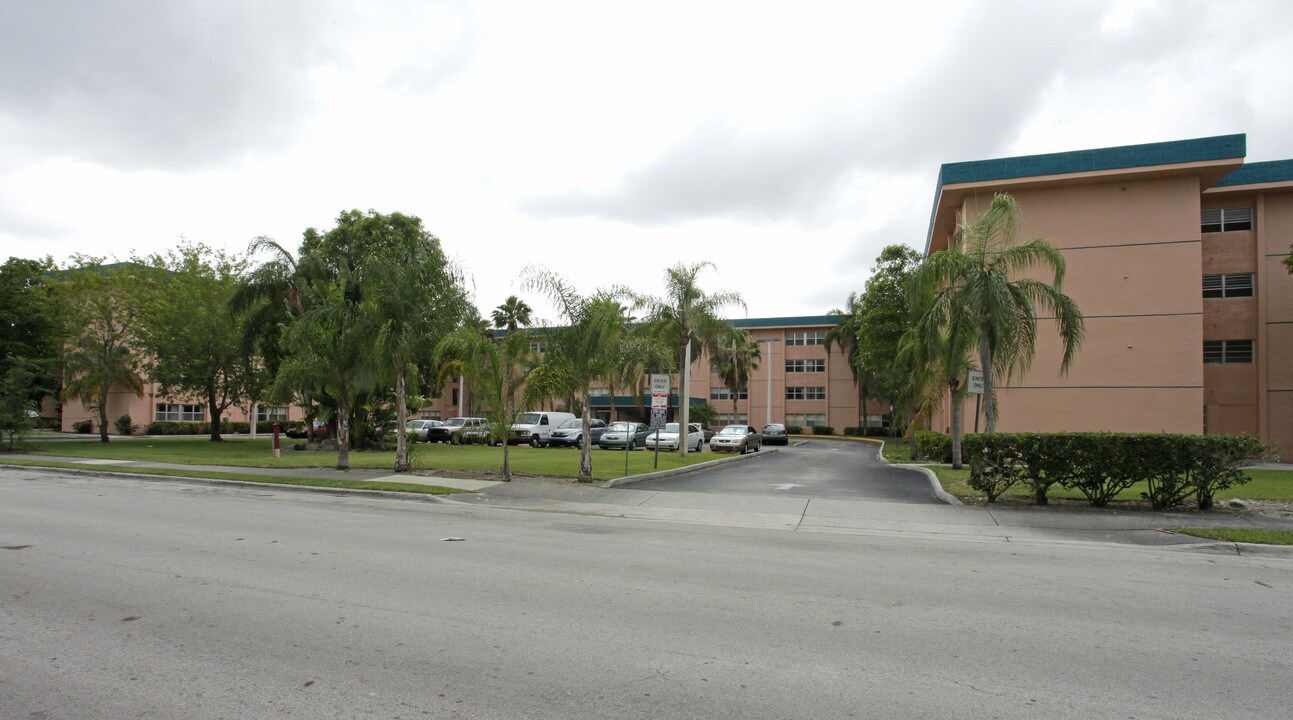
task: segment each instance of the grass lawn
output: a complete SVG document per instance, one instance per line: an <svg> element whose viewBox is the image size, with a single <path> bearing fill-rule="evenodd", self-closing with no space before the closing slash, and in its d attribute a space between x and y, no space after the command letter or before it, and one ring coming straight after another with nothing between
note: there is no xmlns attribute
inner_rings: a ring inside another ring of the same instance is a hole
<svg viewBox="0 0 1293 720"><path fill-rule="evenodd" d="M1203 528L1183 527L1170 530L1177 533L1226 542L1235 542L1278 545L1293 545L1293 532L1287 531L1239 528Z"/></svg>
<svg viewBox="0 0 1293 720"><path fill-rule="evenodd" d="M197 438L157 438L113 441L105 444L94 440L27 441L22 448L31 454L189 464L200 464L266 468L336 467L336 452L291 451L291 444L284 444L280 459L272 457L270 438L233 437L217 443ZM500 470L502 462L502 448L477 445L418 444L412 445L410 461L416 473L452 475L453 470ZM574 478L578 476L579 452L574 448L533 448L523 445L510 447L510 463L513 471L524 474ZM625 476L625 453L593 448L593 476L602 481ZM351 451L351 468L389 470L395 465L393 451ZM715 459L716 454L706 451L698 455L690 452L685 460L672 453L659 453L659 470L671 469ZM629 454L629 476L653 472L654 452L636 451Z"/></svg>
<svg viewBox="0 0 1293 720"><path fill-rule="evenodd" d="M1248 470L1244 473L1250 478L1249 482L1217 493L1216 501L1221 502L1233 499L1293 501L1293 472L1278 470ZM955 470L947 466L927 465L937 476L946 491L964 501L982 500L982 494L968 486L969 468ZM884 456L892 463L911 463L909 449L905 443L887 443L884 449ZM1015 486L1006 491L1002 496L1002 500L1014 502L1031 502L1031 492L1027 487ZM1085 497L1078 491L1052 486L1048 494L1049 498L1085 501ZM1146 490L1144 484L1138 484L1116 496L1115 501L1125 502L1142 501L1141 492Z"/></svg>
<svg viewBox="0 0 1293 720"><path fill-rule="evenodd" d="M94 471L181 477L192 477L272 484L303 485L317 487L390 491L443 495L470 491L439 486L410 483L351 480L341 480L325 478L293 477L268 474L229 473L203 470L185 470L164 468L93 466ZM83 464L42 460L33 458L0 454L0 462L15 465L86 470L90 468Z"/></svg>

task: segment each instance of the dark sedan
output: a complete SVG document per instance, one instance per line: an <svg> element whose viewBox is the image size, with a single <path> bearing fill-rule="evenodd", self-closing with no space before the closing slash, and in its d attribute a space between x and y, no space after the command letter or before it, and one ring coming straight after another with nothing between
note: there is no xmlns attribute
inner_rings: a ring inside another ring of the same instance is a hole
<svg viewBox="0 0 1293 720"><path fill-rule="evenodd" d="M788 445L788 433L785 425L778 423L764 425L762 433L762 444L769 444Z"/></svg>

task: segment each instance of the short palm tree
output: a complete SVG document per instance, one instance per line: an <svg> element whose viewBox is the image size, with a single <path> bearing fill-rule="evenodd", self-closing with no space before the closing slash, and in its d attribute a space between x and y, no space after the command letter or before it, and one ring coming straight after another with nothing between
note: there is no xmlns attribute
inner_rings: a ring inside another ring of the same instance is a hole
<svg viewBox="0 0 1293 720"><path fill-rule="evenodd" d="M1066 266L1062 254L1041 237L1020 243L1017 234L1022 212L1014 199L1006 194L997 194L987 210L970 224L963 218L949 249L932 254L917 271L914 278L915 292L928 297L926 325L946 327L962 320L971 324L984 377L986 431L995 432L997 419L994 375L1027 371L1033 357L1037 335L1037 307L1047 310L1054 319L1064 349L1060 371L1066 373L1084 336L1084 320L1075 302L1060 290ZM1015 277L1036 267L1051 272L1052 282Z"/></svg>
<svg viewBox="0 0 1293 720"><path fill-rule="evenodd" d="M846 302L845 309L832 309L826 316L836 319L836 324L824 334L824 347L828 355L834 345L838 345L845 354L851 374L858 389L861 412L861 420L860 425L865 436L869 412L867 402L868 389L874 374L863 366L857 352L858 346L858 337L863 320L864 307L861 296L851 292Z"/></svg>
<svg viewBox="0 0 1293 720"><path fill-rule="evenodd" d="M532 308L526 303L515 295L511 295L490 314L495 327L512 333L519 327L526 327L532 324Z"/></svg>
<svg viewBox="0 0 1293 720"><path fill-rule="evenodd" d="M717 367L721 378L731 393L733 422L736 423L738 396L743 392L748 392L750 379L758 368L761 355L758 343L750 339L748 332L732 326L716 339L710 349L711 357Z"/></svg>

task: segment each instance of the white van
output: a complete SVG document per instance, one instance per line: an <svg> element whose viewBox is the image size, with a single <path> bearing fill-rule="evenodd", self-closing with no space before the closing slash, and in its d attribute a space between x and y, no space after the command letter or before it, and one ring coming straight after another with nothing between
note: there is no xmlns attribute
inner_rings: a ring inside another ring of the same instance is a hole
<svg viewBox="0 0 1293 720"><path fill-rule="evenodd" d="M536 411L518 413L511 427L511 431L508 440L509 444L529 443L533 447L546 447L550 438L551 431L567 420L575 418L574 414L566 412L554 412Z"/></svg>

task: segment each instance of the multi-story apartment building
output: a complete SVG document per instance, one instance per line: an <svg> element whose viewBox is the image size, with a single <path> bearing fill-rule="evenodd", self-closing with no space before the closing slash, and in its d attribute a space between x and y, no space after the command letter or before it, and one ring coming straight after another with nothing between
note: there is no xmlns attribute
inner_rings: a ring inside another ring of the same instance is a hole
<svg viewBox="0 0 1293 720"><path fill-rule="evenodd" d="M939 176L925 249L927 254L946 248L961 218L981 213L999 191L1011 194L1024 210L1020 238L1043 237L1062 252L1068 269L1062 287L1085 314L1087 336L1067 375L1059 375L1059 343L1049 320L1040 322L1036 357L1029 371L1004 380L999 388L1000 430L1083 430L1251 433L1282 445L1286 459L1293 450L1293 281L1283 264L1293 242L1293 160L1245 164L1246 136L1226 136L943 165ZM934 428L945 431L951 420L946 409ZM966 427L973 427L973 403L966 403Z"/></svg>

